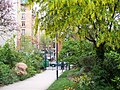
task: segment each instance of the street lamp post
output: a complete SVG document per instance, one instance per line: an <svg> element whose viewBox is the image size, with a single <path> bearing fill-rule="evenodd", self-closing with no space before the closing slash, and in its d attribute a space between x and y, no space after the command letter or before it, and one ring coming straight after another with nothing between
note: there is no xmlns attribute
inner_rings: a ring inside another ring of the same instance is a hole
<svg viewBox="0 0 120 90"><path fill-rule="evenodd" d="M46 54L47 50L46 52L46 46L44 49L44 53L45 57L44 55L45 61L45 71L46 69L46 61L47 57L46 59Z"/></svg>
<svg viewBox="0 0 120 90"><path fill-rule="evenodd" d="M51 62L51 45L49 45L49 49L50 59Z"/></svg>
<svg viewBox="0 0 120 90"><path fill-rule="evenodd" d="M56 73L57 81L58 79L58 42L57 41L58 35L56 33L56 62L57 66Z"/></svg>

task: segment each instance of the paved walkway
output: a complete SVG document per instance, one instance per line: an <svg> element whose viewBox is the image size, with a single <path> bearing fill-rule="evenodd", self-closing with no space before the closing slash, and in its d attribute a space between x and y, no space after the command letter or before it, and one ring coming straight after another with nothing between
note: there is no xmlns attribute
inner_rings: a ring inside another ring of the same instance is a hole
<svg viewBox="0 0 120 90"><path fill-rule="evenodd" d="M47 89L56 79L56 70L47 70L39 74L36 74L35 76L23 81L20 81L10 85L2 87L0 87L0 90L47 90ZM60 69L58 72L59 77L61 75L62 73L62 72Z"/></svg>

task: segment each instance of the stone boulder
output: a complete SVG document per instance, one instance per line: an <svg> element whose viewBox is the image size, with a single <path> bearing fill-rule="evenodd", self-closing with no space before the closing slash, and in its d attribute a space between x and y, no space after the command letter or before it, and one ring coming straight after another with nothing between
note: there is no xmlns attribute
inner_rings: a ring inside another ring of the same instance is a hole
<svg viewBox="0 0 120 90"><path fill-rule="evenodd" d="M26 69L29 67L25 64L26 63L20 62L15 65L15 70L18 76L19 75L26 75L27 73Z"/></svg>

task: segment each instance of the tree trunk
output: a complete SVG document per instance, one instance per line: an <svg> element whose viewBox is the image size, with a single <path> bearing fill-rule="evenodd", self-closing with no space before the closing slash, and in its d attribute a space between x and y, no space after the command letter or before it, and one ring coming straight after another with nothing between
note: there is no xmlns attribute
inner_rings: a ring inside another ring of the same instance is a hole
<svg viewBox="0 0 120 90"><path fill-rule="evenodd" d="M104 58L105 48L104 47L105 43L106 42L102 43L98 46L100 47L96 47L96 54L99 59L104 60Z"/></svg>

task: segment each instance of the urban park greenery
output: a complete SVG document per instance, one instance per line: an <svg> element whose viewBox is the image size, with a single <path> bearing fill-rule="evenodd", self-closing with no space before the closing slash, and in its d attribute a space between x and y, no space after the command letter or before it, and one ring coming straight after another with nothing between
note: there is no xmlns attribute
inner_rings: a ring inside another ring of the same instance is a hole
<svg viewBox="0 0 120 90"><path fill-rule="evenodd" d="M66 61L74 65L75 67L71 70L75 72L73 72L69 71L65 72L66 77L62 77L62 76L50 86L48 90L54 90L54 88L58 88L58 90L65 90L63 89L70 90L119 90L120 88L120 54L115 51L111 50L110 51L105 53L105 58L102 63L101 61L100 63L100 59L96 56L94 48L93 50L90 45L92 43L85 42L81 42L79 43L77 40L71 40L69 41L65 41L63 44L63 46L59 54L59 59L65 61ZM78 48L76 47L80 45L78 44L82 45L80 46L85 48L83 48L78 49ZM66 54L69 53L71 54ZM71 81L71 85L70 83ZM64 73L63 74L64 76ZM65 82L67 83L64 83Z"/></svg>
<svg viewBox="0 0 120 90"><path fill-rule="evenodd" d="M64 42L63 43L62 48L59 53L59 60L60 60L71 63L72 64L76 64L78 66L82 65L80 64L81 62L80 63L80 58L81 58L85 56L89 56L95 54L95 50L92 48L92 44L87 41L72 40L68 40Z"/></svg>
<svg viewBox="0 0 120 90"><path fill-rule="evenodd" d="M85 51L86 47L82 48L80 46L78 42L74 42L75 44L67 46L71 51L69 53L69 50L64 47L64 50L61 50L60 56L66 57L65 55L69 56L66 59L72 63L77 64L76 61L80 60L81 66L80 64L78 68L82 68L79 70L78 77L77 75L78 80L75 88L70 90L100 90L119 90L120 88L120 58L120 53L118 52L120 48L120 0L68 0L28 0L32 5L35 1L41 8L37 11L35 27L36 31L37 31L39 27L41 30L45 30L46 34L50 35L51 37L55 38L57 33L57 39L63 40L69 37L75 38L76 39L80 42L85 40L86 44L92 43L92 46L88 47L89 49ZM88 57L88 51L90 55ZM66 52L66 54L64 55L63 53ZM60 59L65 60L65 58ZM80 56L77 55L80 53ZM89 66L89 62L91 62L90 64ZM93 48L93 50L91 49L90 48ZM72 47L77 47L75 48Z"/></svg>
<svg viewBox="0 0 120 90"><path fill-rule="evenodd" d="M37 11L38 17L36 17L36 24L34 25L39 26L35 28L37 31L40 26L41 30L45 30L46 32L47 35L48 33L51 37L55 38L56 34L58 34L58 38L64 38L68 35L69 36L72 34L77 35L79 36L79 40L83 40L87 39L88 41L93 43L93 47L95 48L97 53L96 53L99 58L103 59L104 57L105 49L105 45L107 45L113 48L113 49L118 48L120 48L120 38L119 40L120 35L119 28L120 30L119 20L120 20L119 16L120 10L119 8L120 4L119 0L109 0L111 1L103 0L49 0L51 1L45 0L28 0L31 1L36 1L40 6L41 7L39 11Z"/></svg>
<svg viewBox="0 0 120 90"><path fill-rule="evenodd" d="M41 72L41 68L42 68L41 64L43 59L42 58L41 54L38 52L29 53L21 52L16 51L15 48L9 46L11 45L7 43L2 47L0 47L0 86L3 85L10 84L20 80L23 80L32 76L36 74L37 73ZM16 74L15 67L16 63L20 63L18 62L23 62L28 66L27 71L27 75L21 75L21 76Z"/></svg>

